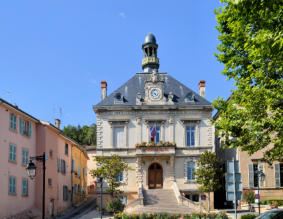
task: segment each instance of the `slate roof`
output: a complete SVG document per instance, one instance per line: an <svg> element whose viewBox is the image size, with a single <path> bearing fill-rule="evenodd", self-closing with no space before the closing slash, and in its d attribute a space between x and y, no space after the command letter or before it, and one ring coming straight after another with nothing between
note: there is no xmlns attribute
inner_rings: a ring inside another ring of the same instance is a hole
<svg viewBox="0 0 283 219"><path fill-rule="evenodd" d="M136 96L138 92L141 93L142 97L145 98L145 81L150 75L150 73L137 73L134 76L119 88L106 97L106 98L93 107L95 108L111 106L144 106L142 105L136 105ZM173 101L175 106L211 106L211 103L204 98L200 96L195 92L190 89L166 73L157 73L165 78L164 89L164 95L167 99L169 92L173 92L174 96ZM123 101L117 101L117 94L119 93L123 99ZM186 101L193 96L194 101ZM150 105L145 105L148 106Z"/></svg>

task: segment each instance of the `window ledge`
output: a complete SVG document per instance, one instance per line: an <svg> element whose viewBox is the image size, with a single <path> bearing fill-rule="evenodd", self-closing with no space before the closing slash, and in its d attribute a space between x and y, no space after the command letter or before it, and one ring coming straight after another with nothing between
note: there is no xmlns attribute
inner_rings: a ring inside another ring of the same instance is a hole
<svg viewBox="0 0 283 219"><path fill-rule="evenodd" d="M16 130L9 128L10 131L16 134L18 133L17 128Z"/></svg>
<svg viewBox="0 0 283 219"><path fill-rule="evenodd" d="M17 196L17 194L15 193L8 193L9 196Z"/></svg>
<svg viewBox="0 0 283 219"><path fill-rule="evenodd" d="M8 162L13 164L17 165L17 161L8 160Z"/></svg>

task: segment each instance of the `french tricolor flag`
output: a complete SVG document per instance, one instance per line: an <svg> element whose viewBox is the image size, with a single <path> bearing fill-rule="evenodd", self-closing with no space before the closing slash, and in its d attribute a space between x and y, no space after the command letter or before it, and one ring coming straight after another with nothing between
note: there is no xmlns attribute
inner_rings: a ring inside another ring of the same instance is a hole
<svg viewBox="0 0 283 219"><path fill-rule="evenodd" d="M150 131L151 135L151 140L153 143L156 135L156 125L155 125L153 126L152 126Z"/></svg>

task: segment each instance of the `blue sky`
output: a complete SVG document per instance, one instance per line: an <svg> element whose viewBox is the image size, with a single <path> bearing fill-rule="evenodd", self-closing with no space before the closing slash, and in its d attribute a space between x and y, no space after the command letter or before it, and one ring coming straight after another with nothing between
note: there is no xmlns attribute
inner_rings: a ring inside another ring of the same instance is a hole
<svg viewBox="0 0 283 219"><path fill-rule="evenodd" d="M186 0L175 1L155 0L134 1L130 0L84 0L80 1L70 0L53 0L39 1L33 0L25 1L1 1L0 14L0 97L14 104L35 117L53 123L55 118L61 118L63 126L68 125L89 125L97 120L91 106L98 103L101 97L100 88L100 81L105 79L108 83L108 94L117 89L137 72L141 72L142 51L141 46L147 33L152 32L156 37L159 45L158 54L160 61L159 71L166 72L192 89L198 92L198 82L206 79L206 97L211 102L219 96L226 98L230 95L230 91L233 87L233 83L220 74L223 68L213 55L219 42L217 38L216 21L213 10L221 5L218 0L206 0L202 1Z"/></svg>

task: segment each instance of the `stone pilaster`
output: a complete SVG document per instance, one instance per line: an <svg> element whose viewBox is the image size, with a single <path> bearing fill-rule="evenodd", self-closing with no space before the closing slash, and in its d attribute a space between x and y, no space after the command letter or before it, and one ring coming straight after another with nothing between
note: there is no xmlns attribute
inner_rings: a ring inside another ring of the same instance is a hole
<svg viewBox="0 0 283 219"><path fill-rule="evenodd" d="M169 179L171 182L175 181L175 158L174 156L170 156L169 163Z"/></svg>
<svg viewBox="0 0 283 219"><path fill-rule="evenodd" d="M137 185L142 185L143 183L143 172L142 163L142 159L141 157L137 157L136 162L136 173Z"/></svg>

